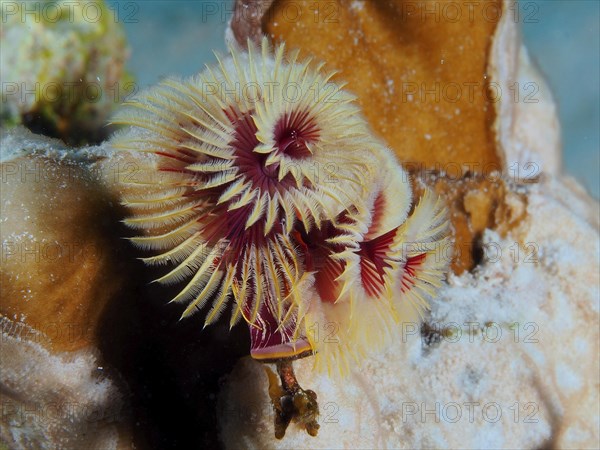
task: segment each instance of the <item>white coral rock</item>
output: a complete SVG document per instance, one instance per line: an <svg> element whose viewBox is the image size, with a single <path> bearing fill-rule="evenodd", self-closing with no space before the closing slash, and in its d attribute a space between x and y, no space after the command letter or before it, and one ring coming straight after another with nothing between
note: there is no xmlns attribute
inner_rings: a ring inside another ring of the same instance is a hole
<svg viewBox="0 0 600 450"><path fill-rule="evenodd" d="M260 364L247 359L241 362L229 378L220 398L221 436L227 448L485 448L600 448L598 404L599 382L597 369L598 341L599 268L598 205L568 179L545 180L528 188L528 217L505 239L490 231L485 236L486 259L475 273L452 278L435 302L427 322L433 328L447 329L447 334L428 342L412 323L398 328L395 344L365 359L347 379L341 380L313 374L311 358L297 362L297 376L303 386L318 392L321 411L319 436L314 438L292 425L282 441L273 438L272 414L266 389L266 377Z"/></svg>

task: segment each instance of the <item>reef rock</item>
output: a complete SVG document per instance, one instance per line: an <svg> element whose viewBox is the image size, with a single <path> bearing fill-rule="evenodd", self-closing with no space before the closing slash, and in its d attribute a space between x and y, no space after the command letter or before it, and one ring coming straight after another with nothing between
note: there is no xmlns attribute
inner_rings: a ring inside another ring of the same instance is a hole
<svg viewBox="0 0 600 450"><path fill-rule="evenodd" d="M221 394L221 436L227 448L477 448L599 448L599 386L597 364L599 329L600 269L597 256L599 252L598 205L569 179L556 179L529 186L523 193L527 198L527 218L503 239L495 232L485 231L483 241L483 260L474 272L452 277L432 305L431 314L422 326L416 323L405 323L397 329L396 344L357 363L355 371L346 379L337 379L313 372L310 358L297 362L297 375L307 387L319 393L321 429L316 439L292 427L282 441L277 441L272 434L272 413L266 388L266 377L260 364L248 359L241 361L231 375Z"/></svg>
<svg viewBox="0 0 600 450"><path fill-rule="evenodd" d="M0 343L2 367L0 371L0 399L3 407L1 441L12 449L29 448L115 448L130 443L130 421L126 388L115 371L106 365L100 351L103 329L109 303L122 300L127 293L132 258L124 256L125 249L118 231L115 205L117 201L103 188L97 175L87 169L85 151L76 156L57 140L36 136L20 126L4 134L2 141L3 160L0 166L2 175L1 228L2 250L0 319L2 336Z"/></svg>

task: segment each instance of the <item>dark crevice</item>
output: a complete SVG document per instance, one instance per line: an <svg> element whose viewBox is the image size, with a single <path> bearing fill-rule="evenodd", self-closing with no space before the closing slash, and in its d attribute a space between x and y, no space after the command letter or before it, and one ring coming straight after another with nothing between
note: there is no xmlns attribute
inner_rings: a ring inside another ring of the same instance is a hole
<svg viewBox="0 0 600 450"><path fill-rule="evenodd" d="M204 318L202 312L188 319L178 320L185 305L167 304L181 286L165 287L149 282L158 277L157 271L145 266L135 258L142 256L122 237L132 233L124 227L115 233L112 240L113 250L119 253L120 266L113 269L119 274L126 273L129 282L105 309L99 328L98 339L103 362L108 371L119 374L115 378L125 386L127 410L119 412L115 420L129 422L133 432L133 440L137 449L220 448L216 405L221 379L230 372L239 358L249 353L249 337L247 328L243 322L229 331L229 311L225 311L220 322L203 329ZM118 223L119 216L111 223Z"/></svg>

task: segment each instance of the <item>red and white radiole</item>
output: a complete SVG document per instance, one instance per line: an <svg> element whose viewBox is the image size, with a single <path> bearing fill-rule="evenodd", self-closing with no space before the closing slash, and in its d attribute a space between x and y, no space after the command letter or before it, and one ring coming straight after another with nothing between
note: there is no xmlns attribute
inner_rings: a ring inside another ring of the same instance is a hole
<svg viewBox="0 0 600 450"><path fill-rule="evenodd" d="M196 76L185 80L167 79L127 104L113 122L129 125L111 140L115 148L150 154L139 176L129 187L124 203L132 213L125 223L140 230L141 237L132 238L133 243L155 254L143 259L148 264L168 266L159 283L182 283L182 289L173 301L186 305L182 318L203 310L206 326L218 320L229 303L233 302L231 326L242 319L250 328L252 357L269 362L314 354L317 366L346 371L352 361L372 351L373 346L384 345L393 327L403 320L404 303L422 312L444 278L449 261L441 252L450 237L445 207L428 191L413 205L409 178L384 144L374 136L350 93L331 80L334 73L324 73L322 64L299 59L298 52L285 52L283 45L272 48L265 37L259 47L249 42L247 51L231 47L230 54ZM313 331L331 324L333 342Z"/></svg>

